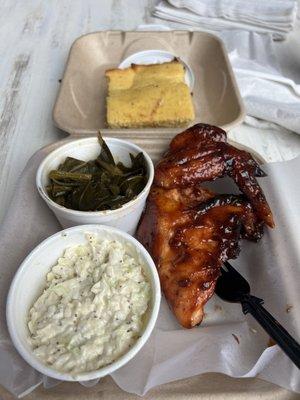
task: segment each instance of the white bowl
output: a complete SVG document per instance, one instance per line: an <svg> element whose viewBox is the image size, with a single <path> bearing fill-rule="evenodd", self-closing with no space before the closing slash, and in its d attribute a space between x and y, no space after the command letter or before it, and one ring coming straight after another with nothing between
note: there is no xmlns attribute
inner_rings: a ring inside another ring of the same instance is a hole
<svg viewBox="0 0 300 400"><path fill-rule="evenodd" d="M98 156L100 149L98 141L96 137L92 137L75 140L64 145L51 152L42 162L37 170L36 181L37 188L41 196L56 216L63 228L84 224L100 224L112 226L132 234L134 234L148 195L150 190L154 175L154 166L148 154L135 144L120 139L112 138L104 138L109 147L116 161L121 161L126 165L130 165L130 160L129 153L136 154L143 152L146 161L148 173L148 181L145 187L137 197L116 210L94 211L80 211L69 209L59 205L50 199L45 189L49 181L48 176L50 171L56 168L69 156L85 161L93 159Z"/></svg>
<svg viewBox="0 0 300 400"><path fill-rule="evenodd" d="M13 280L8 294L6 310L8 329L12 340L16 348L21 355L33 368L46 375L60 380L73 381L85 381L99 378L112 373L132 359L143 346L149 337L154 327L158 314L161 296L159 279L154 262L143 246L135 239L128 234L114 228L98 225L83 225L64 230L53 235L42 242L28 255L19 268ZM28 340L27 316L30 308L42 291L44 286L47 273L68 246L86 243L85 233L93 233L101 237L120 241L126 245L131 255L140 259L144 266L144 271L148 278L152 289L152 293L147 322L144 331L141 336L128 352L111 364L98 370L75 375L56 371L42 363L33 353Z"/></svg>

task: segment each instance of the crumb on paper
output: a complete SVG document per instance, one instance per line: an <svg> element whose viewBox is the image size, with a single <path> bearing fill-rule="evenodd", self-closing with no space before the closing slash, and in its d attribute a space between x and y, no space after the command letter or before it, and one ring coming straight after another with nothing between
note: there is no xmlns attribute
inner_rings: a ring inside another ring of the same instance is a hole
<svg viewBox="0 0 300 400"><path fill-rule="evenodd" d="M257 333L257 330L253 328L250 328L250 331L255 334Z"/></svg>
<svg viewBox="0 0 300 400"><path fill-rule="evenodd" d="M238 336L233 333L232 334L233 338L235 339L238 344L240 344L240 340L239 340Z"/></svg>
<svg viewBox="0 0 300 400"><path fill-rule="evenodd" d="M219 305L218 304L214 305L214 310L217 311L221 311L222 309L223 308Z"/></svg>
<svg viewBox="0 0 300 400"><path fill-rule="evenodd" d="M288 304L286 306L286 313L290 313L291 309L292 311L293 305L289 304Z"/></svg>
<svg viewBox="0 0 300 400"><path fill-rule="evenodd" d="M268 343L267 347L271 347L277 344L276 343L272 338L271 339L270 337Z"/></svg>

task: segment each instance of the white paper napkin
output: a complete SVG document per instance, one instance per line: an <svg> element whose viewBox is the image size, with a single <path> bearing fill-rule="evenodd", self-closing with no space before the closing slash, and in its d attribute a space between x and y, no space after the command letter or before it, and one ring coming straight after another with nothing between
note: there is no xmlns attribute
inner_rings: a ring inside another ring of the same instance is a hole
<svg viewBox="0 0 300 400"><path fill-rule="evenodd" d="M298 133L300 133L300 85L282 74L278 59L272 38L270 34L261 34L254 32L235 30L214 33L222 39L226 47L233 70L245 105L247 116L245 122L250 125L262 129L284 129ZM167 30L171 27L160 25L140 25L137 30Z"/></svg>
<svg viewBox="0 0 300 400"><path fill-rule="evenodd" d="M171 21L181 23L185 25L214 31L218 31L226 29L243 29L251 31L271 33L275 39L284 39L288 32L292 30L297 11L297 4L296 0L271 0L267 1L255 0L169 0L165 1L161 1L154 9L153 15L160 18Z"/></svg>
<svg viewBox="0 0 300 400"><path fill-rule="evenodd" d="M218 34L225 44L246 109L247 115L277 124L282 127L300 134L300 85L282 75L273 42L270 35L260 34L254 32L240 31L223 31Z"/></svg>
<svg viewBox="0 0 300 400"><path fill-rule="evenodd" d="M190 330L181 329L163 300L159 318L155 329L149 341L139 354L127 365L112 375L113 379L123 389L131 393L143 394L152 387L167 382L206 372L220 372L237 377L249 377L256 376L291 390L300 392L300 372L276 345L265 350L269 338L255 323L251 317L244 317L239 305L224 303L215 296L205 307L206 317L201 327ZM267 165L263 168L269 173L269 177L260 180L274 213L277 226L275 230L267 230L263 240L257 244L245 242L240 257L233 263L250 281L254 294L264 298L267 309L299 340L300 336L300 273L299 269L300 251L298 244L300 220L299 214L300 192L300 177L294 172L300 169L300 157L291 161ZM0 228L0 383L15 395L24 395L33 389L44 380L42 376L26 364L13 347L8 334L5 318L5 306L8 289L13 276L18 267L29 251L44 239L60 229L58 222L35 190L35 176L38 165L46 154L60 144L56 143L50 147L41 150L32 157L21 176L7 214ZM56 385L57 381L45 378L46 387ZM224 179L223 189L230 190L227 183Z"/></svg>

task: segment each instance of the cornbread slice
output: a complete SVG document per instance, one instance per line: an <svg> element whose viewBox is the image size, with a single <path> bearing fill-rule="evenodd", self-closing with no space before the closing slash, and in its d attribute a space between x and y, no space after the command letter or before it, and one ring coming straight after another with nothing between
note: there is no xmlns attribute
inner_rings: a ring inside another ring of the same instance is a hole
<svg viewBox="0 0 300 400"><path fill-rule="evenodd" d="M184 81L184 76L185 72L182 64L176 60L167 63L150 65L133 65L129 68L125 69L114 69L106 71L106 76L108 80L107 115L107 123L112 128L148 127L163 126L179 126L184 125L190 122L195 118L191 95L188 87Z"/></svg>

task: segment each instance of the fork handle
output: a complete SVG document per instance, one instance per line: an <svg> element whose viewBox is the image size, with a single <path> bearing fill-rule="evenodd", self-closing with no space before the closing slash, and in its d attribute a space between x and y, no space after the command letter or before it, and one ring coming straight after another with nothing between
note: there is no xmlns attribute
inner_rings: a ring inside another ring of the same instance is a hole
<svg viewBox="0 0 300 400"><path fill-rule="evenodd" d="M270 336L281 348L289 358L293 361L296 366L300 369L300 345L282 326L262 305L264 300L251 295L245 295L241 301L243 312L245 314L250 313L264 329Z"/></svg>

